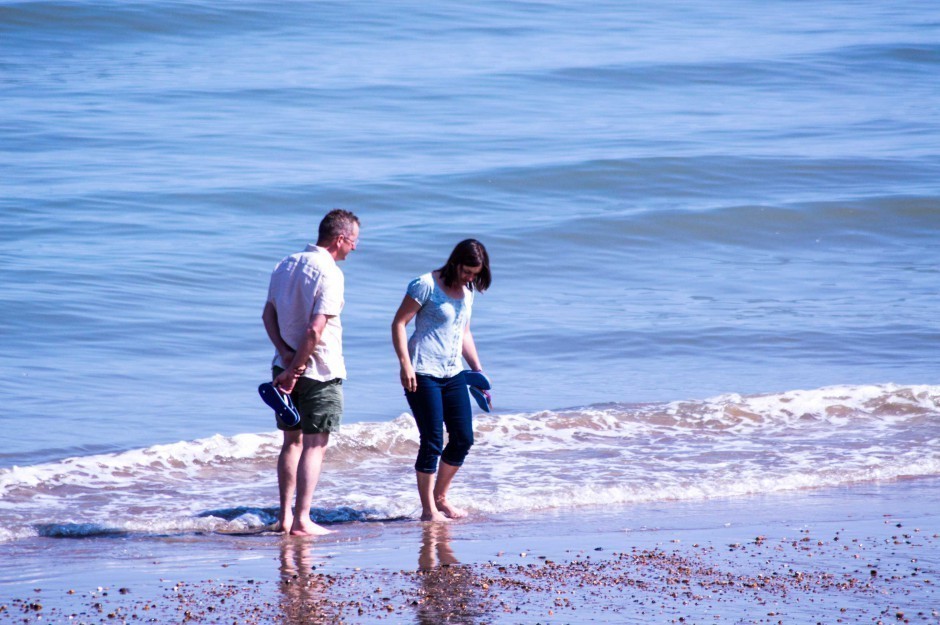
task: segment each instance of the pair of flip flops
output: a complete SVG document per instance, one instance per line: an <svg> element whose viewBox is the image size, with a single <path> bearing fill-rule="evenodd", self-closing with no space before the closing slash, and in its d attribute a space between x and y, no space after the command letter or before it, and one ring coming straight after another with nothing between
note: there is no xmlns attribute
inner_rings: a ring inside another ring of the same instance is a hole
<svg viewBox="0 0 940 625"><path fill-rule="evenodd" d="M479 371L466 370L464 373L470 395L484 412L490 412L492 408L492 397L488 391L492 388L490 380L483 372Z"/></svg>
<svg viewBox="0 0 940 625"><path fill-rule="evenodd" d="M277 422L281 426L285 428L292 428L299 424L300 420L300 415L293 403L289 394L283 393L270 382L260 384L258 390L259 394L264 402L274 410Z"/></svg>

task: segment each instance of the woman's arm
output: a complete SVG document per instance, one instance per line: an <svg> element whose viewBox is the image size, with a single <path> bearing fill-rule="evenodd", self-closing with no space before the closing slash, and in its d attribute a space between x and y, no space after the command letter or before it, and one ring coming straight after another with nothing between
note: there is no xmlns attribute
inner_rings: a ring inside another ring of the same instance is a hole
<svg viewBox="0 0 940 625"><path fill-rule="evenodd" d="M477 371L482 371L482 366L479 359L469 323L465 328L463 336L462 353L464 358L472 370Z"/></svg>
<svg viewBox="0 0 940 625"><path fill-rule="evenodd" d="M392 343L400 364L400 377L402 386L406 391L413 392L417 390L415 373L411 363L408 351L406 326L414 317L422 306L410 296L406 294L394 318L392 324Z"/></svg>

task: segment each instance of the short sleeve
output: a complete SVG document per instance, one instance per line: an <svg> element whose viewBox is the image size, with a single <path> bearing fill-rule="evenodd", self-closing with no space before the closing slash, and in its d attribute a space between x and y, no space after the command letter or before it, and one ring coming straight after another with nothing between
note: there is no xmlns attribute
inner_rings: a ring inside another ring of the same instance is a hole
<svg viewBox="0 0 940 625"><path fill-rule="evenodd" d="M275 304L274 281L273 275L269 282L269 283L266 301L268 303Z"/></svg>
<svg viewBox="0 0 940 625"><path fill-rule="evenodd" d="M313 314L322 314L328 316L339 316L342 311L344 304L344 276L341 271L335 271L323 276L319 296L316 298L313 310Z"/></svg>
<svg viewBox="0 0 940 625"><path fill-rule="evenodd" d="M277 289L281 278L281 268L284 263L284 259L276 265L272 271L269 281L267 296L267 303L276 304Z"/></svg>
<svg viewBox="0 0 940 625"><path fill-rule="evenodd" d="M421 276L411 281L408 286L407 291L407 295L411 297L422 306L426 303L430 296L432 291L432 284L425 277L430 277L429 273L427 276Z"/></svg>

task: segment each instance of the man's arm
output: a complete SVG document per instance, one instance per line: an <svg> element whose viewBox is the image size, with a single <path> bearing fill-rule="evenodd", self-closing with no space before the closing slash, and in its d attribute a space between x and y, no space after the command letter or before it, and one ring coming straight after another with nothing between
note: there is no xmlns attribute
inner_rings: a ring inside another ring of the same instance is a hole
<svg viewBox="0 0 940 625"><path fill-rule="evenodd" d="M306 364L312 355L316 346L320 341L325 327L328 320L334 316L330 315L315 314L306 330L304 339L293 356L286 370L275 378L274 385L288 394L292 391L298 377L302 375L306 369Z"/></svg>
<svg viewBox="0 0 940 625"><path fill-rule="evenodd" d="M267 302L263 310L262 318L267 335L277 351L283 363L290 363L293 359L295 352L283 339L280 333L276 308L271 302Z"/></svg>

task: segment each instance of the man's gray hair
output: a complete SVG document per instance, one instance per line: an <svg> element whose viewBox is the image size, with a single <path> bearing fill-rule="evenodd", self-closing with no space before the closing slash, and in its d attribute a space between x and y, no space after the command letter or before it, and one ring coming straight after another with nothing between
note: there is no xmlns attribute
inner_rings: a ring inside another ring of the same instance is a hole
<svg viewBox="0 0 940 625"><path fill-rule="evenodd" d="M325 215L319 224L318 244L328 244L341 235L352 235L353 224L359 224L359 220L357 216L350 211L339 209L334 209Z"/></svg>

